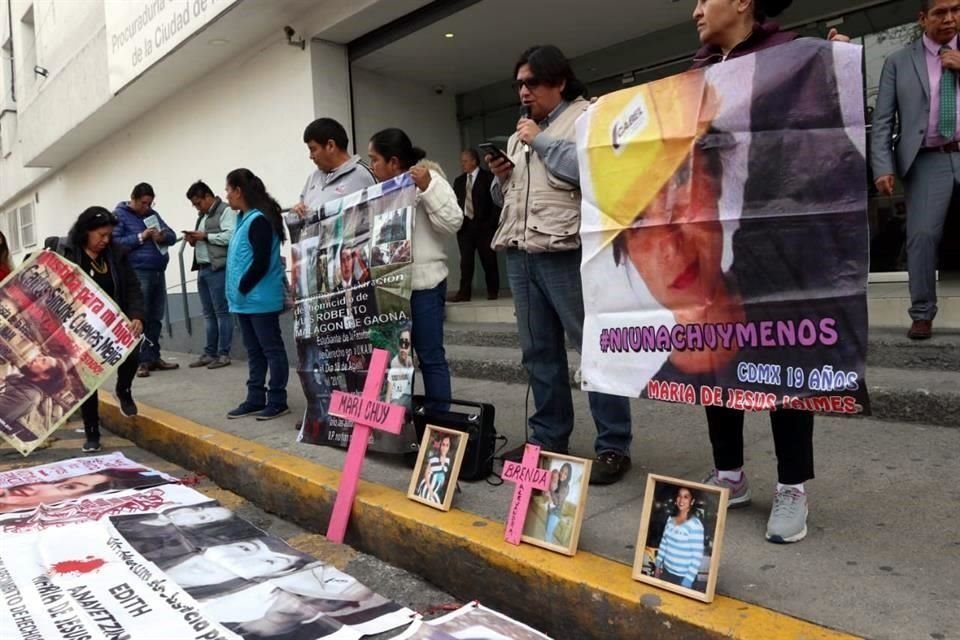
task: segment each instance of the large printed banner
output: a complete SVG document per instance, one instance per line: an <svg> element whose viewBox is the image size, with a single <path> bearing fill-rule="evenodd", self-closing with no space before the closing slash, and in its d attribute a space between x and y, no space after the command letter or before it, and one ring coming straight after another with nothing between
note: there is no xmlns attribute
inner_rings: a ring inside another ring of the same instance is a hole
<svg viewBox="0 0 960 640"><path fill-rule="evenodd" d="M674 402L752 410L796 409L847 414L870 413L864 372L867 343L866 287L868 267L864 114L860 47L803 39L756 54L604 96L578 121L578 143L584 201L582 229L585 320L582 367L584 389Z"/></svg>
<svg viewBox="0 0 960 640"><path fill-rule="evenodd" d="M34 511L43 521L49 513L60 513L54 505L66 501L73 501L83 496L96 495L95 500L103 501L106 493L178 482L175 478L130 460L121 453L117 452L105 455L73 459L37 466L0 472L0 514L18 511ZM67 510L72 509L74 505L68 505Z"/></svg>
<svg viewBox="0 0 960 640"><path fill-rule="evenodd" d="M49 251L41 251L21 266L0 285L0 436L24 455L28 455L62 424L73 411L108 378L138 343L131 330L129 321L114 302L76 265Z"/></svg>
<svg viewBox="0 0 960 640"><path fill-rule="evenodd" d="M382 400L411 408L414 371L412 344L410 298L412 287L412 234L417 191L408 173L398 177L328 203L306 224L293 248L293 283L297 301L294 312L299 374L308 401L299 439L303 443L347 446L353 426L328 414L332 391L362 392L373 348L389 350L391 359ZM371 449L395 454L415 450L416 439L412 424L407 424L399 437L375 431L371 437Z"/></svg>
<svg viewBox="0 0 960 640"><path fill-rule="evenodd" d="M329 638L357 640L363 636L387 632L410 623L412 612L378 595L348 575L293 548L242 519L224 506L189 488L170 484L142 489L84 496L50 506L0 516L0 639L58 638L71 639L169 638L207 640L234 638L290 640Z"/></svg>

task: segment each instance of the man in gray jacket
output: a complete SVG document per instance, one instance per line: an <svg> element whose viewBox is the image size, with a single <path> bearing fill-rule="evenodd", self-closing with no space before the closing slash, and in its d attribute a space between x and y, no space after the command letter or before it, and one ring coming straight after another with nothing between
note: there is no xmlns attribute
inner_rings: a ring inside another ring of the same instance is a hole
<svg viewBox="0 0 960 640"><path fill-rule="evenodd" d="M308 178L299 199L299 203L291 209L292 214L284 218L292 233L298 233L304 222L309 220L325 203L374 185L376 181L373 175L357 156L352 155L347 151L348 139L345 129L339 122L330 118L320 118L310 123L304 131L303 140L308 148L310 158L318 168Z"/></svg>
<svg viewBox="0 0 960 640"><path fill-rule="evenodd" d="M882 194L893 195L895 173L903 180L907 203L907 248L912 324L907 336L917 340L930 338L937 309L935 272L945 219L960 182L960 110L957 99L960 56L958 49L958 26L960 22L960 0L919 0L921 10L919 20L924 33L918 41L890 55L883 67L873 122L871 161L877 188ZM899 137L894 147L894 134L898 129Z"/></svg>
<svg viewBox="0 0 960 640"><path fill-rule="evenodd" d="M197 210L199 215L194 231L185 231L184 235L188 243L194 247L194 260L192 269L198 272L197 286L203 308L206 332L206 342L204 353L189 366L193 368L205 367L209 369L218 369L229 365L232 340L233 320L228 308L226 293L225 270L228 246L236 227L236 212L231 209L219 198L215 196L209 186L200 180L189 186L186 196Z"/></svg>

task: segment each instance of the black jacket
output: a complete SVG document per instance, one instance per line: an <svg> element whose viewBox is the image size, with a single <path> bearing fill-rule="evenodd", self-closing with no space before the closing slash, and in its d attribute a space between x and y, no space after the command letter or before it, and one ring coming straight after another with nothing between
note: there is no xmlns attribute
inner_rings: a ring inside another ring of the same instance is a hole
<svg viewBox="0 0 960 640"><path fill-rule="evenodd" d="M130 266L127 257L128 250L110 243L104 252L114 284L114 300L126 316L132 320L139 320L143 322L145 318L145 305L140 285L135 272ZM54 251L68 260L79 265L81 260L80 249L74 247L66 237L61 238L56 236L45 239L44 248Z"/></svg>
<svg viewBox="0 0 960 640"><path fill-rule="evenodd" d="M482 226L495 228L499 225L500 208L495 205L490 192L490 188L494 178L492 172L480 169L472 189L474 222ZM466 174L462 174L455 179L453 186L460 208L464 209L465 200Z"/></svg>

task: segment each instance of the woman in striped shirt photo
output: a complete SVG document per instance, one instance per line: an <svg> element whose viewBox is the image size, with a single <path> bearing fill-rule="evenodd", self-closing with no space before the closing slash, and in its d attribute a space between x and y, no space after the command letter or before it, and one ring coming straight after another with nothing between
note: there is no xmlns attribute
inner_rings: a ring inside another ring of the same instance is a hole
<svg viewBox="0 0 960 640"><path fill-rule="evenodd" d="M667 519L656 555L654 577L670 583L692 589L696 581L704 555L705 541L703 524L695 511L697 504L693 491L686 487L679 487L674 502L676 514Z"/></svg>

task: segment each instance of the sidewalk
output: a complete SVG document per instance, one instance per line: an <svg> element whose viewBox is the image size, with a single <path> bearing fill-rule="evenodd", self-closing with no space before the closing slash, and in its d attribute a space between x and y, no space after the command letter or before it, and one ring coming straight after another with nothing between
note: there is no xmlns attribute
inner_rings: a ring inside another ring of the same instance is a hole
<svg viewBox="0 0 960 640"><path fill-rule="evenodd" d="M796 545L776 546L762 540L775 481L773 448L765 415L748 416L746 464L755 493L752 507L729 513L717 592L825 626L873 638L952 638L960 626L960 536L951 519L960 495L952 479L960 476L960 430L862 419L819 418L816 438L819 478L809 484L812 504L808 539ZM611 487L591 487L579 549L622 563L632 562L646 472L701 479L710 466L709 450L701 409L650 402L634 402L635 439L632 449L634 468L624 481ZM215 429L340 470L344 455L338 450L295 443L294 417L263 423L250 419L229 421L223 415L243 397L246 365L241 361L219 371L181 369L136 380L134 393L138 400ZM498 429L514 444L522 441L526 386L457 378L454 395L466 399L496 399ZM454 507L502 523L511 488L464 483ZM370 457L364 469L364 479L405 492L411 471L396 460ZM572 454L592 455L592 429L583 393L575 392L578 421L571 444ZM289 389L294 415L303 411L302 393L293 373ZM549 554L551 565L572 562L562 556ZM168 354L184 367L191 356Z"/></svg>

